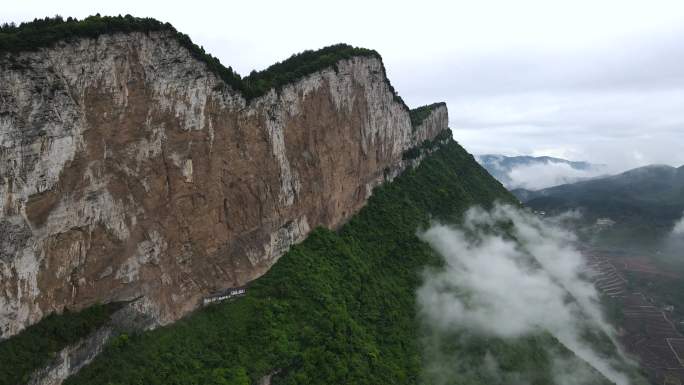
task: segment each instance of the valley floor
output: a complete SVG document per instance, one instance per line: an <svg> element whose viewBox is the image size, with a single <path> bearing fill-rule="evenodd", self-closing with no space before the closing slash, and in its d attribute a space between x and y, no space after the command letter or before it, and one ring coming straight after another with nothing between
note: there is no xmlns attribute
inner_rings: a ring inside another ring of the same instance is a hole
<svg viewBox="0 0 684 385"><path fill-rule="evenodd" d="M683 322L677 319L673 305L663 303L657 294L648 289L650 280L667 279L682 279L675 273L664 270L655 265L650 258L628 256L617 250L600 250L587 248L584 253L594 274L593 279L595 285L617 311L618 315L614 320L619 328L619 339L626 351L635 357L647 373L651 382L655 384L682 384L684 380L684 337L676 327L676 322Z"/></svg>

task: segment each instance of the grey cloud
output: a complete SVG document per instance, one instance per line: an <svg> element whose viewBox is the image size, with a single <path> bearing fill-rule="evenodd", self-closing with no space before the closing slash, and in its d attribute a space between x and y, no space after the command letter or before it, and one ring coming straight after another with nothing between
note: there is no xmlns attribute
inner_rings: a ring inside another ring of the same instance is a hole
<svg viewBox="0 0 684 385"><path fill-rule="evenodd" d="M684 58L684 48L681 44L684 28L679 27L673 30L664 28L650 33L627 36L580 47L569 47L561 44L556 47L505 46L462 52L451 52L447 44L442 55L431 58L430 71L425 71L424 62L418 61L406 65L404 71L399 73L403 84L411 88L422 90L419 95L428 98L432 95L439 94L474 96L516 94L543 92L563 93L583 91L588 92L624 92L681 89L684 85L684 69L680 64ZM425 81L429 78L441 79L433 84Z"/></svg>
<svg viewBox="0 0 684 385"><path fill-rule="evenodd" d="M128 13L167 20L242 74L267 66L296 52L342 42L373 48L383 55L390 79L405 100L413 107L439 100L448 102L455 136L470 152L483 153L562 155L624 169L651 163L684 164L684 48L684 15L680 1L631 2L578 0L564 5L536 0L460 2L424 1L419 8L408 2L372 2L352 0L332 13L314 1L278 2L248 2L187 7L128 0L96 5L84 0L67 0L59 2L38 1L18 2L4 12L0 21L20 21L57 13L79 17L98 12L105 14Z"/></svg>
<svg viewBox="0 0 684 385"><path fill-rule="evenodd" d="M634 35L581 47L507 49L502 47L486 52L473 52L456 55L449 53L435 59L428 75L415 77L400 72L400 90L409 90L409 102L416 93L420 104L440 94L448 102L454 136L472 152L483 153L558 155L609 165L618 171L651 163L662 163L678 166L684 163L684 69L680 64L684 59L684 47L680 43L684 35L684 29L678 27L671 29L664 28L649 34ZM416 67L409 72L420 72Z"/></svg>
<svg viewBox="0 0 684 385"><path fill-rule="evenodd" d="M509 95L486 98L461 99L450 102L451 125L456 139L462 142L472 153L489 153L549 155L606 164L619 171L651 163L662 163L677 166L684 164L684 102L684 91L668 91L616 93L530 94Z"/></svg>

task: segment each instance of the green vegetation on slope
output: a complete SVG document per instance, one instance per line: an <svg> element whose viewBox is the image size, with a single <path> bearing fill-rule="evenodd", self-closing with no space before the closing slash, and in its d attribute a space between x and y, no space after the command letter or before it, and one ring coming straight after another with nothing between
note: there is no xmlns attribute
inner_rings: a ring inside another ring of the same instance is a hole
<svg viewBox="0 0 684 385"><path fill-rule="evenodd" d="M496 182L456 142L450 142L423 161L418 168L375 190L366 207L337 233L318 228L302 243L292 248L266 275L252 283L245 297L206 308L168 327L116 340L92 363L66 384L246 384L274 372L275 383L338 384L418 383L422 364L415 307L415 290L420 281L421 267L438 261L427 245L416 238L416 229L429 224L430 218L454 220L473 204L489 205L495 200L511 201L510 195Z"/></svg>
<svg viewBox="0 0 684 385"><path fill-rule="evenodd" d="M499 384L503 385L516 384L547 385L567 383L602 385L613 384L581 360L549 334L542 334L509 339L490 338L462 333L455 333L449 336L440 335L438 339L432 336L424 337L426 349L422 384L485 385ZM565 368L559 368L558 362L564 362ZM568 382L573 376L577 382ZM572 373L563 373L563 371L572 371ZM566 377L564 382L560 377Z"/></svg>
<svg viewBox="0 0 684 385"><path fill-rule="evenodd" d="M490 338L462 333L436 340L431 331L416 316L415 290L421 282L420 273L426 265L437 265L442 262L416 235L416 230L429 225L431 218L456 223L471 205L490 206L495 200L514 202L508 192L485 172L458 144L450 140L446 144L432 143L441 148L427 157L418 168L375 190L367 206L337 233L319 227L301 244L294 247L263 277L252 283L245 297L207 307L170 326L130 336L122 335L113 339L99 357L65 384L254 384L265 375L273 374L275 384L384 383L505 384L523 381L537 385L556 383L555 357L564 357L574 363L571 370L591 370L548 334L512 339Z"/></svg>
<svg viewBox="0 0 684 385"><path fill-rule="evenodd" d="M414 109L410 110L410 116L412 127L415 128L419 126L430 114L435 108L442 106L446 106L445 102L434 103L429 105L421 106Z"/></svg>
<svg viewBox="0 0 684 385"><path fill-rule="evenodd" d="M588 242L601 247L628 248L636 252L655 252L663 247L663 242L684 210L684 166L678 168L654 165L635 169L616 175L552 187L536 191L526 191L523 201L526 205L536 210L544 211L548 214L557 214L568 210L579 209L583 212L582 227L577 232ZM594 225L599 218L609 218L615 221L614 225L598 229Z"/></svg>
<svg viewBox="0 0 684 385"><path fill-rule="evenodd" d="M435 148L439 144L443 142L447 141L451 139L451 130L444 130L437 135L431 140L425 140L421 143L417 145L406 150L402 155L403 160L417 159L422 155L427 155L431 149Z"/></svg>
<svg viewBox="0 0 684 385"><path fill-rule="evenodd" d="M108 34L120 32L149 32L167 30L176 32L170 24L165 24L151 18L136 18L129 15L114 17L105 16L101 18L100 14L80 20L70 17L65 20L58 15L53 18L35 19L31 22L22 23L18 25L5 23L0 28L0 52L13 52L30 51L49 46L59 41L77 38L95 38L103 34Z"/></svg>
<svg viewBox="0 0 684 385"><path fill-rule="evenodd" d="M80 312L72 312L66 311L60 315L52 314L42 320L37 324L29 327L16 336L4 341L0 342L0 384L13 384L26 383L31 373L44 366L62 349L77 342L102 326L110 319L110 315L119 307L116 303L106 305L96 305Z"/></svg>
<svg viewBox="0 0 684 385"><path fill-rule="evenodd" d="M248 100L261 96L273 88L278 89L303 77L329 67L333 67L341 60L356 57L374 57L382 61L381 57L375 50L353 47L346 44L337 44L314 51L308 50L292 56L288 59L272 65L263 71L252 71L249 76L243 78L230 67L226 68L220 61L192 42L188 35L179 32L170 24L161 22L151 18L138 18L130 15L122 16L101 16L99 14L80 20L70 17L66 19L59 17L40 19L18 25L6 24L0 27L0 52L17 52L28 51L50 46L58 42L78 38L95 38L105 34L139 32L167 31L197 59L206 63L209 69L221 77L229 86L238 91ZM396 92L385 75L383 66L383 75L396 100L409 110L401 98Z"/></svg>
<svg viewBox="0 0 684 385"><path fill-rule="evenodd" d="M279 88L320 70L330 67L337 69L336 63L342 60L357 57L371 57L376 58L382 62L381 56L374 50L355 47L345 44L337 44L314 51L309 50L293 55L286 60L274 64L262 71L253 71L243 80L244 85L243 90L248 99L265 94L271 88ZM409 109L390 83L385 74L385 69L383 64L383 76L396 101L403 105L405 109Z"/></svg>

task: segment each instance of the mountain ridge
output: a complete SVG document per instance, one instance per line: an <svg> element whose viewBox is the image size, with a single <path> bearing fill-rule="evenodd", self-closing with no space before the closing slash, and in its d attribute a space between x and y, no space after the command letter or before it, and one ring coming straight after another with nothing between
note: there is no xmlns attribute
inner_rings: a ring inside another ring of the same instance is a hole
<svg viewBox="0 0 684 385"><path fill-rule="evenodd" d="M456 223L471 205L490 207L499 201L515 204L512 196L451 138L446 104L437 103L409 110L388 81L380 55L350 55L355 49L344 45L308 53L248 81L246 91L231 87L211 65L168 30L102 32L95 27L96 38L78 36L38 49L0 55L0 244L0 361L0 382L40 384L149 383L418 383L427 378L421 362L421 345L426 337L416 314L416 290L426 266L439 265L436 254L415 232L435 219ZM554 354L575 357L557 340L543 333L513 341L472 336L467 344L458 338L449 339L450 353L480 362L495 357L508 379L528 375L538 384L555 380ZM207 304L236 286L247 287L245 295ZM476 370L467 377L488 384ZM572 364L587 370L587 363L575 358ZM129 16L114 19L125 27Z"/></svg>
<svg viewBox="0 0 684 385"><path fill-rule="evenodd" d="M594 185L597 187L603 187L601 182L607 180L616 182L622 185L637 183L644 183L653 179L664 177L668 177L674 180L680 177L679 174L684 174L684 166L677 167L663 164L653 164L639 167L621 172L617 174L594 178L590 180L579 181L551 187L536 191L528 191L533 196L540 196L547 195L551 192L570 188L573 184L573 187L581 186Z"/></svg>
<svg viewBox="0 0 684 385"><path fill-rule="evenodd" d="M143 33L162 32L167 33L190 52L194 58L202 61L228 85L241 94L249 101L263 95L271 89L279 89L308 75L326 68L335 66L338 61L355 57L370 57L378 59L382 64L382 58L378 52L370 49L354 47L343 43L332 45L316 50L308 50L291 56L287 59L273 64L261 71L253 70L247 77L242 77L230 67L225 67L219 59L206 52L204 48L193 43L189 36L176 30L169 22L164 23L153 18L140 18L129 15L121 16L101 16L97 14L80 20L70 17L65 20L61 16L47 17L18 25L6 24L0 27L0 55L4 52L13 54L45 48L49 48L61 42L65 43L86 38L96 38L117 33L127 33L138 32ZM386 75L384 64L381 65L384 79L395 98L407 111L411 110L397 93Z"/></svg>
<svg viewBox="0 0 684 385"><path fill-rule="evenodd" d="M168 323L196 308L202 297L226 287L241 285L264 273L289 246L302 240L315 226L337 227L365 204L373 189L422 159L420 146L448 131L448 112L444 104L435 105L419 127L412 127L410 113L388 83L380 57L347 57L249 101L238 91L232 90L211 68L166 31L135 32L98 35L97 39L79 38L36 50L0 55L1 82L0 130L3 140L0 170L0 256L2 283L0 330L4 339L51 313L79 309L100 302L136 300L130 305L146 317L146 328ZM411 149L417 156L404 156Z"/></svg>
<svg viewBox="0 0 684 385"><path fill-rule="evenodd" d="M684 166L676 167L665 165L648 165L613 175L557 186L535 191L520 189L511 190L513 194L525 204L536 210L554 214L577 209L583 212L584 220L589 225L602 218L607 218L617 222L612 227L602 229L601 235L612 238L611 244L618 245L622 242L650 244L660 240L668 235L674 224L681 217L684 210Z"/></svg>

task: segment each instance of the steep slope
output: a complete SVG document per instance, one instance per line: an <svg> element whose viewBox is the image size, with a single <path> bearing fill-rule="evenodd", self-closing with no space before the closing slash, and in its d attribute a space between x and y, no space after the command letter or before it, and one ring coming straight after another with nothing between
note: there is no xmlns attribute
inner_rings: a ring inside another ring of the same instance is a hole
<svg viewBox="0 0 684 385"><path fill-rule="evenodd" d="M604 236L610 239L612 243L631 242L640 243L658 241L659 237L669 232L684 210L684 166L677 168L661 165L652 165L631 170L617 175L553 187L537 191L513 190L514 194L526 204L534 209L554 213L575 209L581 210L586 221L592 224L599 218L609 218L616 223L610 227L603 229Z"/></svg>
<svg viewBox="0 0 684 385"><path fill-rule="evenodd" d="M551 336L543 333L519 338L485 337L477 333L462 333L443 339L437 347L455 361L451 376L438 378L426 370L436 351L429 331L416 313L416 290L423 280L423 268L441 263L434 251L416 235L416 229L425 228L434 220L456 222L471 205L491 206L494 201L512 202L512 197L495 181L454 141L443 143L414 170L377 189L364 208L336 233L319 227L302 243L294 247L266 274L252 283L246 296L208 307L173 325L133 336L120 336L89 366L68 380L67 384L127 384L131 383L168 384L274 383L279 384L383 383L508 384L510 379L526 379L532 384L564 383L558 381L556 360L562 357L572 363L570 376L592 370ZM616 355L614 348L600 333L588 333L607 350ZM578 383L609 384L599 373L589 383L580 378ZM502 364L495 370L483 364L490 361Z"/></svg>
<svg viewBox="0 0 684 385"><path fill-rule="evenodd" d="M414 291L419 281L419 272L426 263L436 263L430 249L415 236L416 228L428 225L430 218L454 220L473 204L489 205L496 200L512 201L512 197L480 167L463 149L450 139L444 139L421 151L420 158L427 156L418 168L407 172L393 182L376 189L367 206L336 233L319 227L301 246L294 248L264 276L251 284L246 297L206 308L170 326L137 336L120 336L110 343L103 356L72 381L127 383L136 382L207 383L243 373L260 378L279 368L289 367L291 376L299 373L297 378L371 381L380 378L391 378L403 382L414 382L420 370L420 349L417 338L418 327L415 315ZM42 345L37 351L29 348L32 333L36 341L44 341L46 336L32 327L19 335L26 343L21 344L14 338L0 344L0 356L7 364L0 369L0 382L13 383L19 378L29 379L33 368L25 363L51 349ZM36 383L59 383L60 375L72 373L83 361L83 352L70 353L73 349L48 370L41 372ZM59 325L51 324L54 331L67 334ZM330 365L340 365L348 369L340 370ZM327 357L337 351L339 358ZM326 374L318 374L322 364ZM11 355L12 349L23 354ZM109 325L101 330L112 331ZM306 361L306 368L297 367Z"/></svg>
<svg viewBox="0 0 684 385"><path fill-rule="evenodd" d="M207 307L172 325L141 334L117 336L100 357L67 382L73 384L186 383L385 383L425 383L435 379L423 370L435 351L416 314L415 290L422 281L421 274L425 266L440 263L433 251L416 236L416 229L425 228L435 219L448 222L458 222L463 212L473 205L489 206L495 201L512 202L513 198L495 181L455 142L448 140L433 144L419 156L426 156L419 167L376 189L367 206L336 232L318 228L301 244L293 248L265 275L251 284L247 296ZM534 384L555 383L557 368L553 361L560 356L572 361L572 354L552 337L544 334L517 339L483 337L475 335L457 335L438 346L457 361L464 372L457 372L444 383L492 384L492 378L527 378ZM23 377L16 370L19 357L3 356L7 364L0 372L0 380ZM493 360L503 364L495 376L491 371L478 376L479 364ZM66 362L82 363L83 354L69 353ZM572 370L585 371L591 369L580 360ZM58 383L53 376L32 383ZM594 384L609 382L597 379ZM41 372L54 375L55 371Z"/></svg>
<svg viewBox="0 0 684 385"><path fill-rule="evenodd" d="M204 296L225 288L245 284L267 271L289 246L300 241L317 225L336 229L364 205L374 187L394 177L413 161L402 156L406 151L446 130L448 119L445 105L433 109L425 124L412 128L409 111L387 81L382 62L375 52L340 46L325 49L320 56L310 52L279 64L315 60L285 84L282 79L259 82L279 86L260 92L239 90L245 83L227 82L212 62L203 59L171 29L158 27L140 32L120 27L95 29L86 36L72 35L66 40L37 40L37 48L0 53L0 229L0 334L4 339L53 312L115 301L134 301L130 305L146 316L145 326L169 323L197 307ZM313 59L331 57L331 52L341 52L342 58L334 62ZM274 71L268 71L253 78L261 81Z"/></svg>
<svg viewBox="0 0 684 385"><path fill-rule="evenodd" d="M425 265L438 263L429 247L416 237L416 229L429 225L431 219L454 220L473 204L489 205L496 200L511 201L510 195L480 167L458 144L450 140L421 163L419 167L376 189L366 206L336 233L319 227L302 243L294 247L266 274L251 284L247 296L206 308L174 324L148 333L116 339L94 363L69 380L67 384L188 383L258 383L267 379L274 383L339 384L416 383L420 381L422 362L419 321L416 316L415 291L420 282L420 272ZM507 370L536 369L540 378L550 378L549 368L540 368L547 339L490 344L493 354L512 364Z"/></svg>

